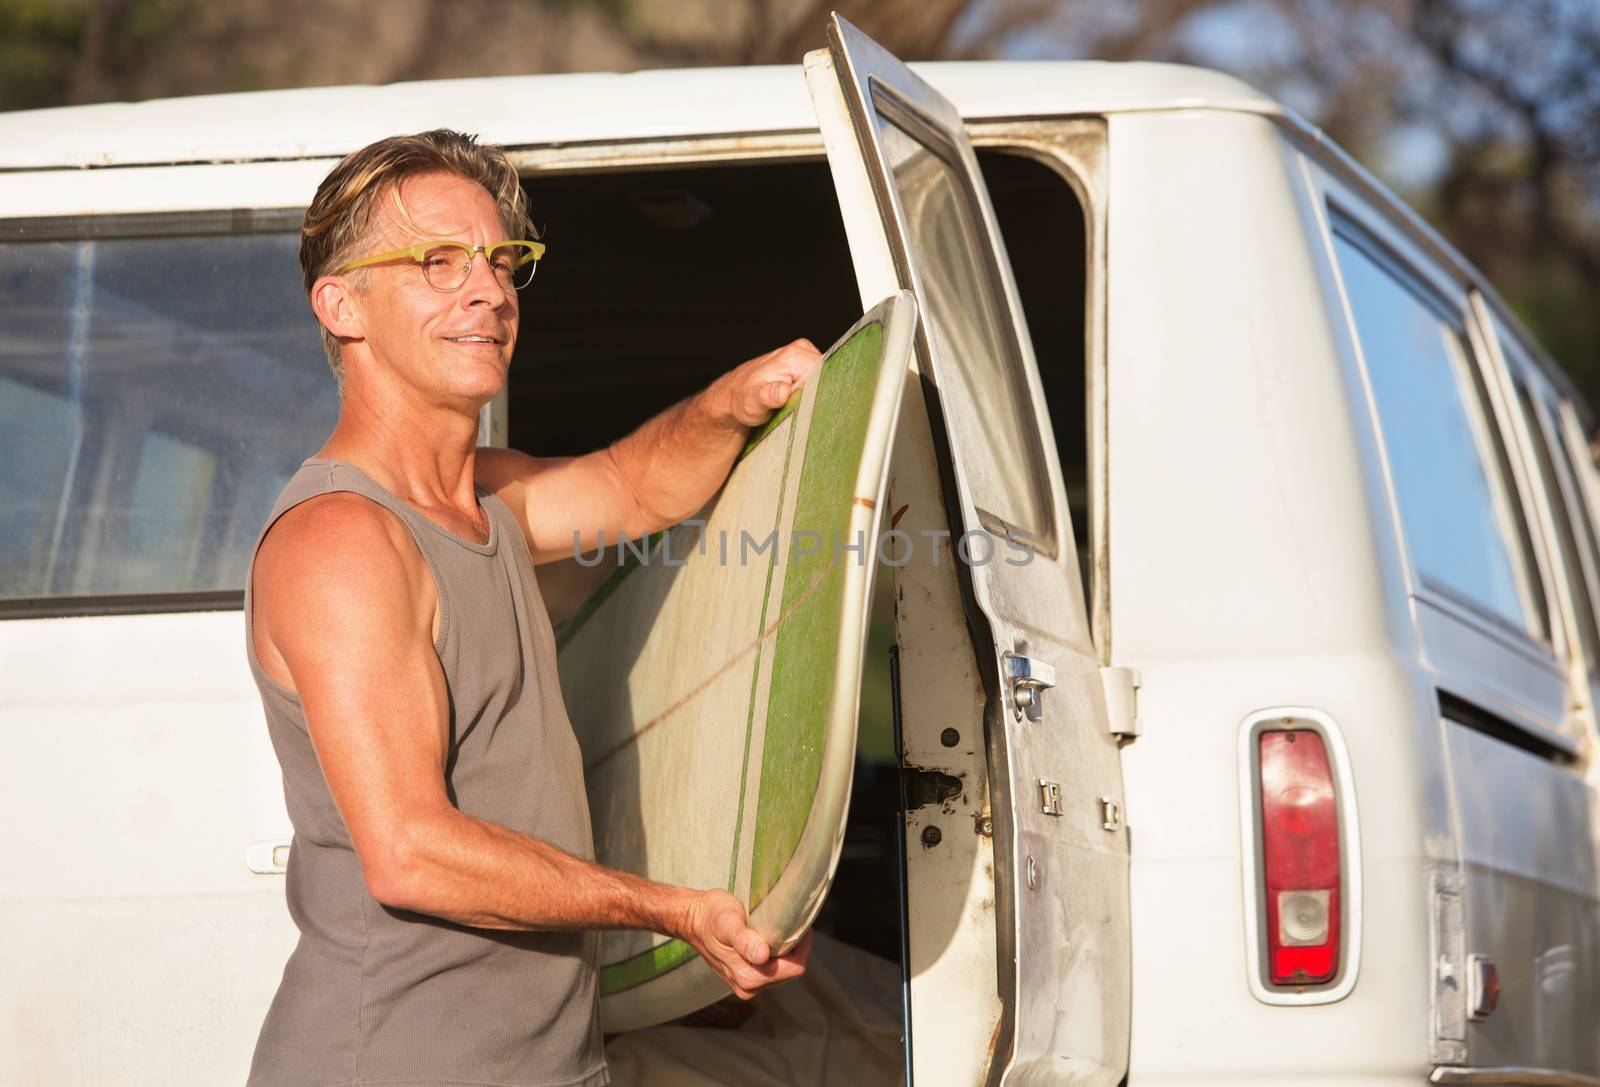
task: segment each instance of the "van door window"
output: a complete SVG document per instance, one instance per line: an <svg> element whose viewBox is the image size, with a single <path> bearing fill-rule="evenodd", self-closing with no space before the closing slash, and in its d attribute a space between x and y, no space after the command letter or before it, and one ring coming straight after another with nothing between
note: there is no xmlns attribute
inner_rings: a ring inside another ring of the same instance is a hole
<svg viewBox="0 0 1600 1087"><path fill-rule="evenodd" d="M1546 604L1535 579L1530 537L1519 506L1508 491L1509 463L1458 313L1402 271L1366 239L1339 233L1334 237L1338 263L1374 397L1407 545L1420 579L1431 589L1466 601L1521 630L1542 637L1548 630Z"/></svg>
<svg viewBox="0 0 1600 1087"><path fill-rule="evenodd" d="M338 398L302 288L295 232L150 236L148 223L142 236L39 238L0 244L0 305L10 317L0 341L0 608L34 614L103 609L109 596L241 591L251 545L281 487L298 464L322 444L337 417Z"/></svg>
<svg viewBox="0 0 1600 1087"><path fill-rule="evenodd" d="M945 146L937 131L880 91L879 106L885 120L879 127L890 172L910 233L908 246L931 257L911 269L924 303L923 321L933 356L965 360L965 366L948 368L940 376L964 383L963 394L974 403L984 427L960 435L974 504L989 530L1002 537L1011 529L1031 539L1040 552L1055 553L1048 479L1040 449L1030 438L1035 433L1033 410L1005 302L998 298L993 257L979 236L982 217L960 172L957 152ZM950 425L965 430L966 416L956 416Z"/></svg>

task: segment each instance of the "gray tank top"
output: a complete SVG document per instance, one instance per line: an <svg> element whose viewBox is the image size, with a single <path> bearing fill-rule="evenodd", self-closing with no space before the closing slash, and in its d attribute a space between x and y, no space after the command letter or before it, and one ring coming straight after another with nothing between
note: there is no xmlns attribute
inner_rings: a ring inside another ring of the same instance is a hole
<svg viewBox="0 0 1600 1087"><path fill-rule="evenodd" d="M597 1012L597 934L580 932L506 932L475 929L383 906L368 894L353 846L321 772L298 697L264 674L250 636L252 607L248 577L245 606L247 652L282 773L294 836L287 869L287 904L300 935L258 1038L249 1084L266 1085L596 1085L607 1083ZM524 538L513 515L496 496L477 489L491 528L485 545L445 532L346 461L307 460L284 488L261 535L288 509L315 496L349 490L383 506L405 523L433 574L442 611L436 649L448 686L451 716L445 787L457 809L592 859L593 847L579 749L565 710L557 676L554 637Z"/></svg>

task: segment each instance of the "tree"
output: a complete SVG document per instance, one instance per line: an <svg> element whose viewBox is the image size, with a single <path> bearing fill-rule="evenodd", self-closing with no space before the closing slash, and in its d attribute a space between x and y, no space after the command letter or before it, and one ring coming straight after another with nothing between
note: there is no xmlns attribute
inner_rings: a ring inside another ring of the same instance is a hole
<svg viewBox="0 0 1600 1087"><path fill-rule="evenodd" d="M754 63L792 63L823 41L824 16L834 6L899 55L912 59L1026 56L1172 60L1230 71L1290 104L1398 188L1495 282L1526 323L1600 406L1600 256L1600 5L1588 0L1074 0L509 0L276 0L270 5L226 0L0 0L0 109L280 87L539 72Z"/></svg>

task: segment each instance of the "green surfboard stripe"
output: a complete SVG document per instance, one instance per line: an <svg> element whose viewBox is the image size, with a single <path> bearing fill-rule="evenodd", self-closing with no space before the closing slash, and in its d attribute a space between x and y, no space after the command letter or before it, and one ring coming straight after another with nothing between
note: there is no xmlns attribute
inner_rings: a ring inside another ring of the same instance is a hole
<svg viewBox="0 0 1600 1087"><path fill-rule="evenodd" d="M672 939L645 952L614 964L601 968L598 973L598 983L601 995L608 995L629 989L675 969L696 956L694 949L682 939Z"/></svg>
<svg viewBox="0 0 1600 1087"><path fill-rule="evenodd" d="M859 473L881 361L883 334L880 324L863 327L834 353L817 386L811 438L804 453L790 547L793 558L786 572L771 683L751 874L750 903L754 907L772 888L795 852L819 783L822 750L837 671L839 621L843 610L845 563L871 560L872 541L862 541L869 550L861 559L852 551L834 561L834 541L846 543L855 482ZM816 553L796 556L794 542L806 531L819 534Z"/></svg>
<svg viewBox="0 0 1600 1087"><path fill-rule="evenodd" d="M775 546L766 572L762 605L756 631L757 640L752 669L744 748L741 764L739 795L735 816L735 830L726 889L735 894L747 791L750 755L755 724L754 715L758 702L757 689L765 644L764 634L771 602L772 583L779 556L780 546ZM775 536L781 527L783 512L781 497L785 492L793 459L794 445L799 426L797 421L788 427L788 437L778 489L780 501L774 517L773 531ZM791 405L799 403L799 397L792 397L784 409L787 414Z"/></svg>

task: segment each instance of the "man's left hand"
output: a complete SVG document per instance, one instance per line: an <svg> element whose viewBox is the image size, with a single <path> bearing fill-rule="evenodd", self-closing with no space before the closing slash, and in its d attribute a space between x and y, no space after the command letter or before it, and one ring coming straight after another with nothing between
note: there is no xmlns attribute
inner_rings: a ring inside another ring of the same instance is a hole
<svg viewBox="0 0 1600 1087"><path fill-rule="evenodd" d="M821 354L810 340L802 338L746 362L721 377L710 389L725 416L745 427L759 426L786 403L796 387L820 366Z"/></svg>

